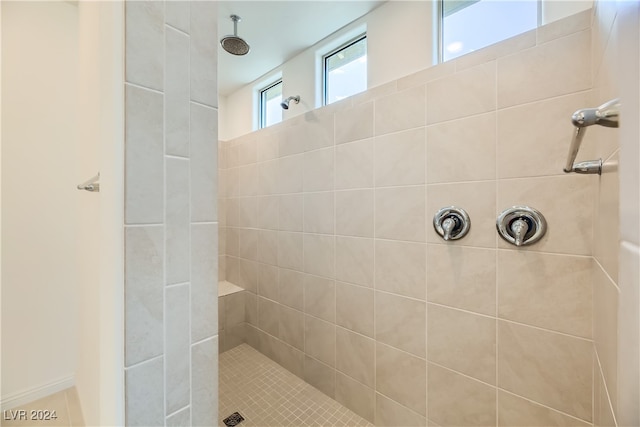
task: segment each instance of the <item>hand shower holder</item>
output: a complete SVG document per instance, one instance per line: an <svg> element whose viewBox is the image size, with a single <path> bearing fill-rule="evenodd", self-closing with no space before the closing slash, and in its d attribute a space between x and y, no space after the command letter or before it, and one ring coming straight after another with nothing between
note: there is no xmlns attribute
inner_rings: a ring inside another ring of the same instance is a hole
<svg viewBox="0 0 640 427"><path fill-rule="evenodd" d="M576 158L586 131L587 127L595 124L607 127L617 128L619 125L619 114L620 104L619 99L616 98L596 108L587 108L576 111L572 116L572 122L575 128L568 155L567 161L563 171L567 173L575 172L581 174L596 174L600 175L602 171L602 159L586 161L575 163Z"/></svg>

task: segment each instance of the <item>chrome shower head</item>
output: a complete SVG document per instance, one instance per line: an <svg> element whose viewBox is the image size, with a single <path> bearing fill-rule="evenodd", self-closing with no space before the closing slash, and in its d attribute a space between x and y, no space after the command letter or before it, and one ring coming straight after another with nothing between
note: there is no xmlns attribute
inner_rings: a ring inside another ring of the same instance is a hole
<svg viewBox="0 0 640 427"><path fill-rule="evenodd" d="M237 36L237 22L241 21L241 19L238 15L232 14L234 15L230 15L230 19L234 22L234 35L228 35L221 39L220 43L223 49L232 54L240 56L245 55L250 51L250 46L241 38Z"/></svg>
<svg viewBox="0 0 640 427"><path fill-rule="evenodd" d="M289 108L289 104L292 100L297 104L298 104L300 100L300 96L299 95L297 96L291 96L287 98L283 101L280 104L283 109L288 110Z"/></svg>

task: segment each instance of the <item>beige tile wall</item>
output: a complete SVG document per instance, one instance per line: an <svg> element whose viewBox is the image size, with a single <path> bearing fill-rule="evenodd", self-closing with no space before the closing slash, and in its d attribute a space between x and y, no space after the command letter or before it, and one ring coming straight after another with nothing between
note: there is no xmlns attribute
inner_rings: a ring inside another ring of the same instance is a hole
<svg viewBox="0 0 640 427"><path fill-rule="evenodd" d="M226 279L246 289L247 342L376 425L587 425L593 422L592 389L592 281L601 264L592 258L595 177L563 174L562 168L572 131L569 119L574 110L592 105L592 10L566 20L407 77L283 123L222 144L224 199L226 210L225 244ZM525 203L544 212L550 227L547 236L536 245L520 249L507 245L495 233L495 218L504 208ZM464 239L445 243L432 229L432 216L439 208L451 205L463 207L471 216L471 232Z"/></svg>
<svg viewBox="0 0 640 427"><path fill-rule="evenodd" d="M215 2L156 2L126 2L126 66L125 225L125 412L127 426L198 425L214 425L217 418L217 357L218 353L217 282L218 219L217 214L217 83L216 79L217 7Z"/></svg>

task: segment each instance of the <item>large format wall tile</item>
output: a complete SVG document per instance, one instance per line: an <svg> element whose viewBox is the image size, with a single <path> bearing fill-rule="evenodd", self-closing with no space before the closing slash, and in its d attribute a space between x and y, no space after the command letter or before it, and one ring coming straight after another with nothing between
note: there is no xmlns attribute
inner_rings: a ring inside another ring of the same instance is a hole
<svg viewBox="0 0 640 427"><path fill-rule="evenodd" d="M300 233L279 232L278 237L278 265L281 267L287 268L299 271L303 271L303 235Z"/></svg>
<svg viewBox="0 0 640 427"><path fill-rule="evenodd" d="M304 271L311 274L326 277L333 278L335 274L335 265L334 261L335 251L335 237L331 236L304 234L304 251L303 255L304 261Z"/></svg>
<svg viewBox="0 0 640 427"><path fill-rule="evenodd" d="M126 4L125 63L126 81L132 83L157 90L163 90L164 70L164 2L132 2Z"/></svg>
<svg viewBox="0 0 640 427"><path fill-rule="evenodd" d="M304 312L311 315L327 321L335 323L335 303L336 299L335 292L335 284L333 280L306 274L304 278Z"/></svg>
<svg viewBox="0 0 640 427"><path fill-rule="evenodd" d="M407 426L423 427L427 425L425 417L415 412L410 410L394 401L379 393L376 393L375 426L397 427L398 425Z"/></svg>
<svg viewBox="0 0 640 427"><path fill-rule="evenodd" d="M496 372L496 319L435 305L429 304L427 310L427 322L428 328L427 335L429 339L427 357L429 361L457 371L490 384L495 384Z"/></svg>
<svg viewBox="0 0 640 427"><path fill-rule="evenodd" d="M375 138L375 183L376 187L422 184L425 182L425 134L424 127L381 136Z"/></svg>
<svg viewBox="0 0 640 427"><path fill-rule="evenodd" d="M302 312L280 305L279 308L279 331L281 339L288 344L301 350L304 350L304 315Z"/></svg>
<svg viewBox="0 0 640 427"><path fill-rule="evenodd" d="M337 144L368 138L373 136L373 102L369 102L358 105L346 110L335 116L335 138Z"/></svg>
<svg viewBox="0 0 640 427"><path fill-rule="evenodd" d="M185 159L167 158L166 163L166 209L165 213L166 265L166 284L183 283L189 281L189 270L190 266L189 253L190 221L189 214L189 190L185 191L189 186L189 161Z"/></svg>
<svg viewBox="0 0 640 427"><path fill-rule="evenodd" d="M305 192L316 191L325 191L334 189L334 148L327 148L310 152L304 154L303 181L303 188Z"/></svg>
<svg viewBox="0 0 640 427"><path fill-rule="evenodd" d="M336 328L336 369L361 383L371 387L375 387L375 366L374 362L375 356L375 341L342 328Z"/></svg>
<svg viewBox="0 0 640 427"><path fill-rule="evenodd" d="M640 367L636 362L640 357L640 315L636 303L640 296L640 290L638 286L640 282L640 249L636 246L623 241L620 252L620 276L619 280L620 292L625 297L619 299L618 342L624 344L624 351L617 351L617 364L619 372L624 372L617 380L618 387L617 406L617 419L620 425L631 425L640 424L640 407L636 404L640 399L640 383L636 380L640 375Z"/></svg>
<svg viewBox="0 0 640 427"><path fill-rule="evenodd" d="M599 183L597 203L595 206L596 210L594 216L593 256L602 266L610 277L617 283L618 281L620 233L620 200L626 198L620 196L620 177L618 172L619 152L616 152L613 156L605 161Z"/></svg>
<svg viewBox="0 0 640 427"><path fill-rule="evenodd" d="M426 357L426 306L425 302L376 291L375 300L375 327L376 333L375 337L377 341L411 353L422 358Z"/></svg>
<svg viewBox="0 0 640 427"><path fill-rule="evenodd" d="M335 399L342 404L370 422L374 422L375 406L375 391L371 388L365 386L340 372L336 372Z"/></svg>
<svg viewBox="0 0 640 427"><path fill-rule="evenodd" d="M304 196L304 215L303 228L304 232L324 234L333 234L335 229L334 210L334 192L321 192L319 193L306 193Z"/></svg>
<svg viewBox="0 0 640 427"><path fill-rule="evenodd" d="M192 224L191 229L191 334L192 342L196 342L216 334L217 305L218 297L217 274L218 261L217 252L217 224Z"/></svg>
<svg viewBox="0 0 640 427"><path fill-rule="evenodd" d="M374 326L374 291L363 287L337 282L336 285L336 324L343 327L373 338Z"/></svg>
<svg viewBox="0 0 640 427"><path fill-rule="evenodd" d="M336 374L335 369L310 357L305 355L304 362L304 380L318 389L330 397L335 397L335 378Z"/></svg>
<svg viewBox="0 0 640 427"><path fill-rule="evenodd" d="M126 425L131 426L135 426L164 425L164 371L163 358L159 357L125 370L125 385L127 393L125 404L125 413Z"/></svg>
<svg viewBox="0 0 640 427"><path fill-rule="evenodd" d="M593 262L591 258L539 253L498 250L498 315L502 318L582 337L591 338Z"/></svg>
<svg viewBox="0 0 640 427"><path fill-rule="evenodd" d="M334 145L334 136L335 132L334 127L334 113L329 109L324 109L326 110L312 113L305 116L306 132L305 130L304 147L305 151L312 151L317 149L329 147Z"/></svg>
<svg viewBox="0 0 640 427"><path fill-rule="evenodd" d="M162 94L133 86L126 85L125 92L125 173L127 178L125 182L125 224L157 224L163 222L163 206L164 200L163 189L164 175L163 156L164 152L163 143L163 98ZM144 163L144 167L138 166Z"/></svg>
<svg viewBox="0 0 640 427"><path fill-rule="evenodd" d="M376 99L375 104L375 134L378 135L424 126L425 122L425 86L418 87L409 89Z"/></svg>
<svg viewBox="0 0 640 427"><path fill-rule="evenodd" d="M189 285L185 284L166 288L165 343L166 347L165 360L166 404L166 416L188 405L190 401L190 380L189 375L190 369L189 304L190 306Z"/></svg>
<svg viewBox="0 0 640 427"><path fill-rule="evenodd" d="M591 85L591 73L587 72L591 66L590 30L586 30L506 57L498 59L498 80L497 90L498 106L501 108L589 89Z"/></svg>
<svg viewBox="0 0 640 427"><path fill-rule="evenodd" d="M375 236L379 238L423 242L425 241L425 199L424 186L413 186L409 187L400 187L377 189L375 197Z"/></svg>
<svg viewBox="0 0 640 427"><path fill-rule="evenodd" d="M611 401L615 407L617 403L618 365L618 315L620 296L619 290L609 276L604 272L600 266L596 265L593 271L593 338L598 359Z"/></svg>
<svg viewBox="0 0 640 427"><path fill-rule="evenodd" d="M217 121L218 117L217 110L191 103L191 136L190 140L191 170L191 220L194 222L217 221L217 200L215 196L217 189Z"/></svg>
<svg viewBox="0 0 640 427"><path fill-rule="evenodd" d="M427 301L493 316L496 312L496 251L490 249L443 245L427 244L427 297Z"/></svg>
<svg viewBox="0 0 640 427"><path fill-rule="evenodd" d="M375 245L376 266L375 273L375 288L381 290L424 300L426 295L426 249L425 244L382 240L376 240Z"/></svg>
<svg viewBox="0 0 640 427"><path fill-rule="evenodd" d="M280 337L279 330L279 304L273 301L258 296L258 326L264 331L276 337Z"/></svg>
<svg viewBox="0 0 640 427"><path fill-rule="evenodd" d="M589 341L503 321L498 322L498 386L506 390L587 421L591 421L592 405L591 393L592 379L591 365L592 361L592 343Z"/></svg>
<svg viewBox="0 0 640 427"><path fill-rule="evenodd" d="M177 1L171 0L165 2L165 16L166 24L182 31L188 34L190 31L190 5L178 0Z"/></svg>
<svg viewBox="0 0 640 427"><path fill-rule="evenodd" d="M261 264L258 267L258 280L257 287L258 295L278 302L279 291L278 288L278 267Z"/></svg>
<svg viewBox="0 0 640 427"><path fill-rule="evenodd" d="M592 239L592 219L593 187L589 181L591 177L575 174L565 176L503 180L498 182L498 209L497 213L509 207L522 205L529 206L538 210L544 215L549 226L544 237L534 245L523 247L519 250L526 250L581 255L590 255ZM512 249L514 247L499 237L498 247ZM567 212L572 212L571 218L567 218Z"/></svg>
<svg viewBox="0 0 640 427"><path fill-rule="evenodd" d="M369 287L373 287L374 279L374 240L370 239L347 237L336 236L335 245L335 276L337 280Z"/></svg>
<svg viewBox="0 0 640 427"><path fill-rule="evenodd" d="M429 382L428 387L428 407L429 419L440 426L485 426L496 425L496 389L490 386L430 363L428 367Z"/></svg>
<svg viewBox="0 0 640 427"><path fill-rule="evenodd" d="M300 193L303 189L303 175L304 171L303 158L303 154L280 158L278 162L276 171L277 171L278 192L283 194L292 193ZM323 188L316 188L315 191L321 190Z"/></svg>
<svg viewBox="0 0 640 427"><path fill-rule="evenodd" d="M335 194L335 215L336 223L335 234L343 236L366 237L374 237L374 190L369 190L359 190L339 191L330 194Z"/></svg>
<svg viewBox="0 0 640 427"><path fill-rule="evenodd" d="M490 180L496 179L496 114L493 112L438 124L427 127L426 166L428 183L437 183L467 181Z"/></svg>
<svg viewBox="0 0 640 427"><path fill-rule="evenodd" d="M165 149L167 154L185 157L189 155L189 37L167 26L165 33L166 54L165 59L165 108L166 126ZM167 18L170 11L186 10L188 23L188 8L168 7L169 2L166 8Z"/></svg>
<svg viewBox="0 0 640 427"><path fill-rule="evenodd" d="M218 399L218 340L216 336L196 344L192 345L191 353L192 415L192 420L193 426L209 426L216 423L218 416L218 407L216 403Z"/></svg>
<svg viewBox="0 0 640 427"><path fill-rule="evenodd" d="M300 311L303 311L304 279L304 274L300 272L281 268L279 271L279 296L278 301L283 304Z"/></svg>
<svg viewBox="0 0 640 427"><path fill-rule="evenodd" d="M427 124L432 124L491 111L496 108L495 90L496 86L496 62L492 61L440 79L432 81L427 84Z"/></svg>
<svg viewBox="0 0 640 427"><path fill-rule="evenodd" d="M308 315L305 315L305 350L306 354L332 367L335 367L335 345L336 339L335 324L324 321Z"/></svg>
<svg viewBox="0 0 640 427"><path fill-rule="evenodd" d="M426 414L426 361L422 359L379 343L376 346L376 390L423 416Z"/></svg>
<svg viewBox="0 0 640 427"><path fill-rule="evenodd" d="M272 196L263 196L257 198L259 215L258 218L258 227L262 229L274 230L278 230L279 199L278 196L270 195ZM220 209L221 213L222 209Z"/></svg>
<svg viewBox="0 0 640 427"><path fill-rule="evenodd" d="M591 106L591 91L584 91L577 93L521 105L515 107L498 110L497 119L497 166L499 178L513 178L552 175L562 175L571 139L573 127L570 121L572 115L576 110ZM577 160L589 159L582 152ZM589 148L586 143L582 149Z"/></svg>
<svg viewBox="0 0 640 427"><path fill-rule="evenodd" d="M585 427L591 424L580 421L575 418L549 408L500 390L498 393L498 425L506 427L546 427L550 426L579 427Z"/></svg>
<svg viewBox="0 0 640 427"><path fill-rule="evenodd" d="M164 295L163 270L163 250L162 227L155 226L151 227L126 227L125 232L125 340L126 366L130 366L140 362L162 354L164 345L163 336L164 307L163 302Z"/></svg>
<svg viewBox="0 0 640 427"><path fill-rule="evenodd" d="M374 176L374 146L372 138L347 144L343 144L336 147L335 184L335 189L373 188Z"/></svg>
<svg viewBox="0 0 640 427"><path fill-rule="evenodd" d="M190 66L190 76L191 100L213 107L218 107L217 78L217 23L218 19L217 6L216 2L202 2L196 1L191 3L190 25L191 35Z"/></svg>

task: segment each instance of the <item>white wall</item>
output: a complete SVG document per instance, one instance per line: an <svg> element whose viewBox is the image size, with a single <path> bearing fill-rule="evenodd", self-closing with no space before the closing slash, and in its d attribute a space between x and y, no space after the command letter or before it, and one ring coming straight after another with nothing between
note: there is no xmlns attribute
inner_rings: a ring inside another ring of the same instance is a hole
<svg viewBox="0 0 640 427"><path fill-rule="evenodd" d="M6 408L27 402L76 383L86 425L123 425L123 228L124 96L122 92L124 63L124 10L121 2L58 2L2 2L2 84L8 90L2 91L2 140L2 204L6 207L2 220L2 265L2 369L9 374L2 377L2 407ZM74 186L100 171L101 193L79 192Z"/></svg>
<svg viewBox="0 0 640 427"><path fill-rule="evenodd" d="M77 308L75 243L76 239L75 214L78 193L75 187L77 179L72 166L75 154L77 34L77 6L64 2L3 2L2 25L2 105L2 203L3 207L2 226L2 297L2 401L41 389L49 390L70 385L76 366L75 346L77 335Z"/></svg>
<svg viewBox="0 0 640 427"><path fill-rule="evenodd" d="M355 29L366 26L368 55L368 88L372 88L418 71L433 65L436 52L433 36L434 2L424 1L390 1L321 41L267 74L225 98L220 97L220 140L229 140L255 130L256 126L254 100L256 90L272 75L282 72L283 96L298 95L302 96L300 104L284 112L283 119L287 119L314 109L322 105L319 99L320 93L316 79L320 66L317 62L317 51L323 52L338 40L348 39ZM544 0L542 10L543 25L592 7L593 0L576 0L568 1Z"/></svg>
<svg viewBox="0 0 640 427"><path fill-rule="evenodd" d="M255 130L254 95L256 88L272 75L282 72L283 96L301 95L300 104L283 113L284 120L314 109L321 105L319 98L320 92L316 79L317 55L344 42L366 28L368 40L368 87L371 88L432 65L433 50L430 36L432 3L424 1L390 1L321 41L267 74L225 98L221 97L220 139L228 140Z"/></svg>
<svg viewBox="0 0 640 427"><path fill-rule="evenodd" d="M78 291L81 302L79 308L78 362L76 373L76 383L86 425L123 425L123 338L123 243L122 238L123 214L123 116L124 100L121 88L123 84L123 56L124 13L122 3L80 1L79 6L79 54L78 101L83 107L79 113L75 168L77 179L85 179L100 171L101 190L99 194L78 192L78 237L76 246L78 261Z"/></svg>

